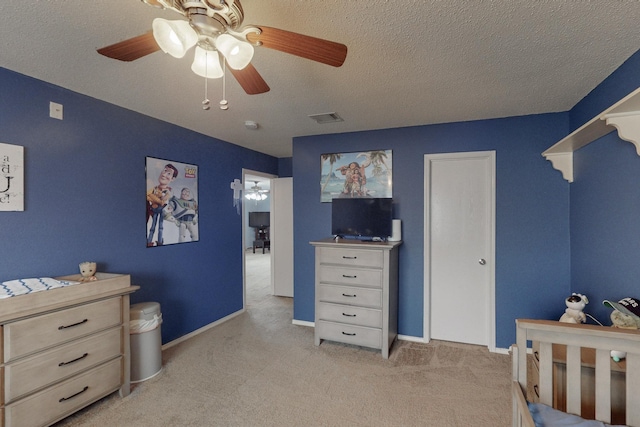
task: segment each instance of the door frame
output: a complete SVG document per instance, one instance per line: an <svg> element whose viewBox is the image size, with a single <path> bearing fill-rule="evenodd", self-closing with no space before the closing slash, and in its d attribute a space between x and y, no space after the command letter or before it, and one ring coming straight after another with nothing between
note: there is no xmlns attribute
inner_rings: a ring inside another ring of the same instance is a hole
<svg viewBox="0 0 640 427"><path fill-rule="evenodd" d="M271 219L270 233L271 245L271 291L273 295L277 296L293 298L293 255L294 251L293 244L293 177L271 178L271 201L270 205ZM289 185L292 191L286 191Z"/></svg>
<svg viewBox="0 0 640 427"><path fill-rule="evenodd" d="M243 301L242 312L246 311L246 294L247 290L246 283L246 261L245 257L246 253L245 241L246 237L246 225L244 222L244 218L246 217L244 191L246 179L247 176L255 176L268 179L277 178L277 175L257 171L243 168L242 171L242 182L243 190L241 195L242 201L241 217L242 229L241 237L242 241L242 266L243 288ZM270 206L272 202L270 197ZM269 211L272 211L271 207Z"/></svg>
<svg viewBox="0 0 640 427"><path fill-rule="evenodd" d="M495 260L496 194L496 151L459 152L431 154L424 154L424 234L423 238L424 246L424 276L423 333L424 341L428 343L431 339L431 280L430 267L431 243L429 236L431 222L429 205L431 180L431 163L435 160L462 159L487 158L490 163L491 177L491 185L489 199L490 211L489 215L490 239L487 257L487 266L490 270L488 287L489 297L486 302L485 310L487 314L486 331L489 342L488 347L490 352L495 352L496 331L495 274Z"/></svg>

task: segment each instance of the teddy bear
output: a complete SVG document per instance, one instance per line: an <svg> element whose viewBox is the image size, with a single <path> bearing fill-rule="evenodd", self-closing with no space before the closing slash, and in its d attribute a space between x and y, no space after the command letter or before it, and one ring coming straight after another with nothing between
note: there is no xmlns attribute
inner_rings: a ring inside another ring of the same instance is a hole
<svg viewBox="0 0 640 427"><path fill-rule="evenodd" d="M81 282L92 281L98 280L95 275L97 268L96 262L83 262L79 264L80 272L82 277L79 279Z"/></svg>
<svg viewBox="0 0 640 427"><path fill-rule="evenodd" d="M559 320L560 322L571 323L575 323L577 324L586 322L586 317L583 311L584 307L589 303L588 299L585 295L574 293L573 292L571 296L566 298L565 302L567 307L564 313Z"/></svg>

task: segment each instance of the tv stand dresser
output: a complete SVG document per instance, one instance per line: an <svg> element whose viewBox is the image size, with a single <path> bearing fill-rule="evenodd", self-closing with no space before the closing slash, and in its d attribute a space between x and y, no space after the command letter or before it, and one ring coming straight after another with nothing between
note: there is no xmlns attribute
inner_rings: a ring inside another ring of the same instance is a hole
<svg viewBox="0 0 640 427"><path fill-rule="evenodd" d="M119 390L122 398L130 393L129 295L140 287L130 285L130 275L97 273L98 280L68 286L0 299L0 423L0 427L17 427L48 426L107 395ZM59 280L80 281L80 275L55 278Z"/></svg>
<svg viewBox="0 0 640 427"><path fill-rule="evenodd" d="M356 240L328 238L323 240L309 242L315 247L315 345L320 345L322 339L373 348L380 349L383 357L388 358L390 349L397 335L398 277L398 249L402 242L364 242Z"/></svg>

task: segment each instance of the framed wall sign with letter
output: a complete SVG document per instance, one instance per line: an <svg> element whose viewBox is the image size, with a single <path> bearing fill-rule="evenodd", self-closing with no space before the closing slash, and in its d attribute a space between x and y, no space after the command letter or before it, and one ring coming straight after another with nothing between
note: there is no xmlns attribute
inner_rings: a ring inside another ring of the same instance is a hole
<svg viewBox="0 0 640 427"><path fill-rule="evenodd" d="M0 143L0 211L24 211L24 147L4 143Z"/></svg>

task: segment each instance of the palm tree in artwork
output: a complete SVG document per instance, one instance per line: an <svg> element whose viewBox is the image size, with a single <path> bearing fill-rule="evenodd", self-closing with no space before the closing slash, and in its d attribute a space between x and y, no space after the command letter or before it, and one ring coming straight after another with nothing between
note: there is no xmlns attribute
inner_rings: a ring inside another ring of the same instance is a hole
<svg viewBox="0 0 640 427"><path fill-rule="evenodd" d="M334 164L341 158L341 154L337 153L331 153L329 154L322 154L321 159L323 163L328 160L330 163L330 169L322 186L321 194L325 192L327 186L330 180L333 175Z"/></svg>
<svg viewBox="0 0 640 427"><path fill-rule="evenodd" d="M390 168L387 163L387 153L381 150L377 150L359 154L358 157L364 156L366 159L362 166L366 167L373 164L372 175L378 180L390 177Z"/></svg>

